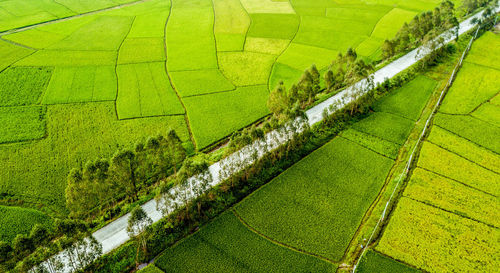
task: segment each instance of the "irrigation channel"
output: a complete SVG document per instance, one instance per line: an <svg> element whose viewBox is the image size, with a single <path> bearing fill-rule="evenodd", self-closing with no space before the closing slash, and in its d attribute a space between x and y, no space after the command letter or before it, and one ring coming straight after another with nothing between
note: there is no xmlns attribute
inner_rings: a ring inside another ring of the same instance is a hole
<svg viewBox="0 0 500 273"><path fill-rule="evenodd" d="M181 196L187 196L190 201L197 197L193 189L199 184L203 175L204 180L208 174L210 178L210 188L217 185L236 173L252 164L266 153L275 149L295 136L292 132L299 133L306 127L305 120L300 117L289 123L289 127L267 133L262 139L258 140L216 163L209 166L207 173L194 176L188 179L189 187L183 188L176 186L171 189L172 193L182 192ZM423 45L389 64L369 76L372 82L367 79L362 80L306 111L308 125L311 126L323 120L323 114L326 110L330 114L344 107L364 93L371 87L391 78L415 64L429 54L432 49ZM126 214L100 229L92 234L102 246L103 255L122 245L130 239L127 231L128 219L131 214ZM84 266L73 259L72 266L68 258L77 254L68 252L68 250L63 250L53 258L63 263L65 267L59 272L75 272L74 268ZM157 207L157 201L153 199L141 206L154 223L158 221L165 216ZM459 24L458 31L459 36L475 28L473 19L482 17L482 10ZM454 40L456 29L450 29L437 37L435 41L442 39L437 47L441 47ZM168 202L167 214L171 212L178 206L184 204L185 200L180 197ZM293 126L296 130L287 130ZM46 262L41 266L48 267ZM495 12L499 12L500 8L496 8Z"/></svg>

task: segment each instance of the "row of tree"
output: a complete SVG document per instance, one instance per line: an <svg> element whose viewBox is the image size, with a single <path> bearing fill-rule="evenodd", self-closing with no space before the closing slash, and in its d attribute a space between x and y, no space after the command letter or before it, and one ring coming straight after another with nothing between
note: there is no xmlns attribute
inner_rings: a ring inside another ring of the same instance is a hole
<svg viewBox="0 0 500 273"><path fill-rule="evenodd" d="M464 11L465 15L467 15L479 8L486 7L492 3L495 2L497 2L497 0L462 0L462 4L460 7L460 9Z"/></svg>
<svg viewBox="0 0 500 273"><path fill-rule="evenodd" d="M186 158L186 151L182 145L182 142L174 130L170 130L165 137L161 136L151 137L144 143L137 143L134 149L122 149L116 152L111 159L100 159L88 162L85 166L72 169L68 177L68 182L66 190L66 201L72 217L79 218L86 218L97 208L101 209L125 198L137 199L138 192L142 188L167 177L170 173L177 173L178 168Z"/></svg>
<svg viewBox="0 0 500 273"><path fill-rule="evenodd" d="M280 120L285 120L291 117L297 116L300 112L313 104L317 95L323 92L332 92L351 85L368 76L373 70L373 66L361 59L359 59L355 50L350 47L344 56L341 52L332 62L323 76L324 84L324 89L321 85L321 77L317 67L313 65L305 71L298 82L287 89L282 81L270 94L267 104L274 117Z"/></svg>
<svg viewBox="0 0 500 273"><path fill-rule="evenodd" d="M389 40L385 40L382 46L382 55L384 59L387 59L416 47L432 40L446 30L458 27L459 22L455 15L455 7L452 1L448 0L441 2L440 6L435 8L434 11L428 11L415 16L410 23L406 23L402 26L393 39ZM458 38L458 29L455 33Z"/></svg>

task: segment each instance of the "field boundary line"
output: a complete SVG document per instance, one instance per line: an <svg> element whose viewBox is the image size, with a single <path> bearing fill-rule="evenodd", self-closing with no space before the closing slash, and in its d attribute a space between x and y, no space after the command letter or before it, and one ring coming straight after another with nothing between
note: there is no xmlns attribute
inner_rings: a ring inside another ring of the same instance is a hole
<svg viewBox="0 0 500 273"><path fill-rule="evenodd" d="M171 76L169 73L168 65L168 61L167 38L167 30L168 24L172 15L173 9L173 0L169 0L170 2L169 13L166 20L164 28L163 39L164 50L165 56L164 66L165 72L169 81L170 85L174 91L181 105L184 110L184 114L183 114L189 137L190 140L195 150L197 150L197 145L193 134L188 115L187 109L177 89L173 83ZM215 40L215 35L214 38Z"/></svg>
<svg viewBox="0 0 500 273"><path fill-rule="evenodd" d="M482 221L469 216L458 214L456 212L452 211L449 210L425 201L419 200L407 195L403 195L402 198L406 198L422 204L427 206L432 207L436 209L441 210L446 212L468 220L476 222L480 224L482 224L495 229L500 229L500 227L498 227L492 224L486 223Z"/></svg>
<svg viewBox="0 0 500 273"><path fill-rule="evenodd" d="M500 88L499 91L493 95L493 96L486 100L481 103L471 111L468 114L472 116L473 113L475 112L484 105L488 103L491 103L492 98L493 99L500 94Z"/></svg>
<svg viewBox="0 0 500 273"><path fill-rule="evenodd" d="M474 41L477 37L478 33L481 28L482 27L478 26L476 31L455 67L452 72L447 83L444 88L443 88L439 97L429 116L426 121L422 131L411 153L406 165L404 169L401 173L393 190L375 227L374 228L368 240L363 247L363 249L358 259L353 268L352 272L354 273L372 241L379 227L385 219L386 213L390 214L387 210L393 199L399 187L402 182L404 183L405 178L409 173L415 157L416 158L419 151L417 150L421 145L426 134L431 125L433 119L444 98L445 95L449 89L452 85L455 79L458 72L462 66L463 61L470 50Z"/></svg>
<svg viewBox="0 0 500 273"><path fill-rule="evenodd" d="M120 54L120 51L124 43L131 31L133 25L136 19L136 16L134 16L132 22L131 22L127 33L122 40L118 48L115 52L116 52L115 67L116 85L117 83L116 90L116 91L114 103L115 109L115 113L117 120L120 120L117 109L117 102L120 86L119 88L120 83L118 73L118 66L119 66L118 62Z"/></svg>
<svg viewBox="0 0 500 273"><path fill-rule="evenodd" d="M459 135L456 133L444 127L434 123L433 126L436 126L443 130L447 131L447 132L465 140L475 145L493 153L499 156L500 156L500 153L499 153L488 148L482 145L477 143L474 141L469 139L469 138ZM444 114L440 112L439 112L439 114Z"/></svg>
<svg viewBox="0 0 500 273"><path fill-rule="evenodd" d="M499 197L493 194L477 188L473 186L469 185L464 182L461 181L447 176L439 173L435 171L420 166L416 166L415 169L417 169L419 168L423 170L431 173L441 177L455 182L472 189L478 191L482 193L493 197L497 198Z"/></svg>
<svg viewBox="0 0 500 273"><path fill-rule="evenodd" d="M337 136L341 138L342 138L350 142L368 150L374 153L378 154L378 155L391 160L392 161L396 161L396 159L388 157L388 156L381 153L370 148L355 141L345 137L341 135Z"/></svg>
<svg viewBox="0 0 500 273"><path fill-rule="evenodd" d="M259 236L276 245L289 249L293 251L319 259L334 265L338 267L338 263L325 257L306 251L286 244L278 241L262 233L251 226L238 214L234 208L230 209L237 219L247 228Z"/></svg>
<svg viewBox="0 0 500 273"><path fill-rule="evenodd" d="M458 153L448 149L427 139L427 140L424 141L432 144L448 152L466 160L486 170L494 173L498 175L500 175L500 173L496 171L482 165L463 156L459 154Z"/></svg>
<svg viewBox="0 0 500 273"><path fill-rule="evenodd" d="M79 13L75 15L64 17L37 23L7 30L0 33L0 37L7 35L16 33L35 28L41 26L48 25L81 17L97 14L103 12L130 6L138 4L149 1L150 0L137 0L139 1L128 2L130 3L119 4L119 5L101 9L82 13Z"/></svg>

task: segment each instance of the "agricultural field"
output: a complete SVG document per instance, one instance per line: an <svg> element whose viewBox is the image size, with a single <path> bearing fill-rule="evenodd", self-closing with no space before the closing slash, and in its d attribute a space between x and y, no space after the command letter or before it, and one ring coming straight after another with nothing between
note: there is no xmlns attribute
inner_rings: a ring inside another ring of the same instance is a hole
<svg viewBox="0 0 500 273"><path fill-rule="evenodd" d="M281 79L288 85L298 80L304 70L314 64L323 72L336 56L350 47L357 49L359 56L368 61L379 59L382 40L393 36L401 26L419 12L432 9L439 4L439 0L413 1L380 0L331 1L213 0L144 0L102 0L88 1L66 0L10 0L0 2L0 167L0 200L10 204L19 203L52 217L63 218L68 214L64 196L67 174L71 168L84 165L88 160L110 157L118 148L132 147L134 143L174 128L190 150L200 150L270 114L266 104L269 92ZM399 117L407 114L402 110L415 111L414 104L388 113L382 109L348 133L339 142L353 141L371 149L377 154L394 159L416 116ZM485 107L476 112L478 117L488 123L491 107ZM478 57L478 65L484 65L485 60ZM370 126L370 122L380 122L381 126Z"/></svg>
<svg viewBox="0 0 500 273"><path fill-rule="evenodd" d="M334 272L342 258L344 253L368 209L380 191L402 144L385 140L394 135L400 136L403 143L406 139L417 118L426 104L436 85L435 81L424 76L419 76L407 84L379 100L373 108L377 110L328 143L294 165L237 204L230 210L192 235L166 250L155 262L156 266L166 272L187 272L197 268L202 268L208 272L269 272L289 272L288 261L294 261L293 271L304 272ZM410 121L398 127L391 127L386 121L387 117L379 118L381 114L390 115L394 118L400 117ZM406 96L411 96L415 98L411 107L403 109L394 104ZM358 130L358 124L363 124L364 128L382 128L381 130L364 132ZM263 243L259 244L248 240L249 234ZM284 257L293 253L296 257ZM241 252L243 243L245 251Z"/></svg>
<svg viewBox="0 0 500 273"><path fill-rule="evenodd" d="M485 54L499 49L495 45L500 44L500 36L491 32L487 32L475 42L456 79L446 96L435 118L430 132L422 146L417 164L381 238L374 249L385 255L427 272L496 272L500 265L498 240L500 236L500 201L498 197L500 193L500 150L498 138L500 125L500 109L497 98L500 90L497 76L491 76L500 73L500 67L496 61L498 54L488 58Z"/></svg>

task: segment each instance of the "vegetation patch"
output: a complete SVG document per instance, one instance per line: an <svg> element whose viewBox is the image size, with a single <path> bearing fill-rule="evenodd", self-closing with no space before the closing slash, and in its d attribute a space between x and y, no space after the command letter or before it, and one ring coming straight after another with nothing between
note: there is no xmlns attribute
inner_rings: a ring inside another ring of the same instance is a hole
<svg viewBox="0 0 500 273"><path fill-rule="evenodd" d="M414 122L408 119L393 114L382 112L376 112L364 119L354 124L353 128L359 131L376 136L388 141L402 145L406 140L413 126Z"/></svg>
<svg viewBox="0 0 500 273"><path fill-rule="evenodd" d="M0 40L0 71L2 71L13 63L27 56L31 53L34 51L28 49L13 45L7 42L3 41Z"/></svg>
<svg viewBox="0 0 500 273"><path fill-rule="evenodd" d="M278 55L282 53L288 46L290 42L289 40L281 39L265 38L247 37L245 44L245 51L261 53L265 54Z"/></svg>
<svg viewBox="0 0 500 273"><path fill-rule="evenodd" d="M441 127L434 126L432 129L430 134L427 139L431 142L436 144L443 148L463 157L468 159L484 167L495 171L500 172L500 157L496 154L491 151L486 149L450 132L440 128Z"/></svg>
<svg viewBox="0 0 500 273"><path fill-rule="evenodd" d="M311 64L315 64L319 70L320 70L326 67L338 56L339 52L323 48L295 43L291 43L287 49L284 52L278 59L278 62L289 66L298 70L303 71L311 66Z"/></svg>
<svg viewBox="0 0 500 273"><path fill-rule="evenodd" d="M352 141L357 143L362 146L388 157L392 159L396 159L400 148L400 145L383 139L378 137L361 132L354 129L349 129L342 132L341 136Z"/></svg>
<svg viewBox="0 0 500 273"><path fill-rule="evenodd" d="M312 256L306 255L278 245L255 233L242 224L232 212L226 212L197 232L166 251L155 261L155 265L167 272L276 272L333 272L337 266Z"/></svg>
<svg viewBox="0 0 500 273"><path fill-rule="evenodd" d="M429 99L437 84L438 83L434 80L425 76L418 76L413 80L393 92L390 96L386 96L377 101L374 107L373 107L375 111L386 112L402 116L415 121L418 120L425 105Z"/></svg>
<svg viewBox="0 0 500 273"><path fill-rule="evenodd" d="M498 70L469 63L465 63L461 69L452 87L451 87L440 108L440 112L456 114L468 114L481 104L487 101L496 95L500 90L500 70Z"/></svg>
<svg viewBox="0 0 500 273"><path fill-rule="evenodd" d="M254 37L282 39L291 40L294 36L297 31L299 24L299 20L298 16L291 14L249 14L252 22L248 31L248 36Z"/></svg>
<svg viewBox="0 0 500 273"><path fill-rule="evenodd" d="M474 44L471 49L465 62L469 62L489 67L495 68L500 70L500 48L497 46L500 41L500 35L496 34L492 32L485 32L481 37L481 38L474 42Z"/></svg>
<svg viewBox="0 0 500 273"><path fill-rule="evenodd" d="M246 33L250 25L250 18L238 0L217 0L213 1L215 13L215 36L217 43L217 51L242 51L244 46Z"/></svg>
<svg viewBox="0 0 500 273"><path fill-rule="evenodd" d="M265 105L268 97L268 91L265 85L258 86L238 87L235 91L183 98L183 100L187 109L187 113L197 146L200 149L222 138L231 134L235 131L242 128L268 114L270 112Z"/></svg>
<svg viewBox="0 0 500 273"><path fill-rule="evenodd" d="M52 226L52 222L51 218L44 214L39 211L31 209L16 207L0 206L0 215L3 215L0 218L0 241L9 243L15 238L17 234L24 234L28 235L35 224L39 224L48 227Z"/></svg>
<svg viewBox="0 0 500 273"><path fill-rule="evenodd" d="M40 96L44 92L52 73L52 69L48 68L15 67L8 69L0 74L0 106L16 106L36 104L39 100Z"/></svg>
<svg viewBox="0 0 500 273"><path fill-rule="evenodd" d="M429 142L425 142L422 147L418 164L418 166L436 172L445 176L494 195L500 194L500 183L492 183L492 181L500 181L500 175L490 171L474 163L459 156L449 152Z"/></svg>
<svg viewBox="0 0 500 273"><path fill-rule="evenodd" d="M42 138L45 134L45 111L44 107L38 106L24 106L20 107L0 107L0 144L5 143L23 141Z"/></svg>
<svg viewBox="0 0 500 273"><path fill-rule="evenodd" d="M288 169L275 179L258 190L236 206L236 210L247 223L258 231L284 244L336 261L341 259L364 214L380 190L386 175L392 165L393 161L377 154L350 141L342 138L336 138Z"/></svg>
<svg viewBox="0 0 500 273"><path fill-rule="evenodd" d="M472 113L472 116L489 123L493 126L500 126L500 106L490 103L485 103L480 107Z"/></svg>
<svg viewBox="0 0 500 273"><path fill-rule="evenodd" d="M41 50L15 63L14 66L64 66L98 66L115 65L117 52L111 51L69 51L47 50Z"/></svg>
<svg viewBox="0 0 500 273"><path fill-rule="evenodd" d="M268 78L275 59L276 58L272 55L250 52L221 52L219 55L219 62L221 71L234 85L239 86L262 85L267 84Z"/></svg>
<svg viewBox="0 0 500 273"><path fill-rule="evenodd" d="M212 69L208 70L197 70L193 71L171 72L170 74L172 78L173 83L175 87L181 96L188 96L199 95L209 93L214 93L223 91L234 90L235 88L221 73L218 69Z"/></svg>
<svg viewBox="0 0 500 273"><path fill-rule="evenodd" d="M421 203L404 197L399 201L398 206L394 212L381 240L375 250L427 271L432 271L439 267L446 271L468 272L479 271L490 272L496 270L498 264L493 257L500 251L498 241L498 230L483 224Z"/></svg>
<svg viewBox="0 0 500 273"><path fill-rule="evenodd" d="M67 36L61 34L43 31L36 29L30 29L25 31L19 32L4 36L5 39L27 46L34 48L41 49L49 47L55 43L60 41Z"/></svg>
<svg viewBox="0 0 500 273"><path fill-rule="evenodd" d="M410 267L391 258L372 250L368 250L361 260L358 267L356 268L356 272L361 273L385 273L389 272L408 273L417 273L421 271L414 268Z"/></svg>
<svg viewBox="0 0 500 273"><path fill-rule="evenodd" d="M118 57L118 64L136 63L159 62L166 61L165 56L164 43L163 38L129 38L124 41L120 49Z"/></svg>
<svg viewBox="0 0 500 273"><path fill-rule="evenodd" d="M401 26L406 22L410 22L417 14L417 12L410 11L398 8L394 8L379 20L372 32L371 36L383 39L391 38L395 36Z"/></svg>
<svg viewBox="0 0 500 273"><path fill-rule="evenodd" d="M282 63L276 62L273 67L269 81L269 89L272 90L277 87L280 82L283 81L286 87L290 87L292 84L296 83L303 73L303 71L296 69Z"/></svg>
<svg viewBox="0 0 500 273"><path fill-rule="evenodd" d="M498 198L473 189L457 182L419 168L417 168L413 173L404 193L404 195L416 200L450 211L461 216L468 217L493 226L500 227L498 220L500 216L500 206Z"/></svg>
<svg viewBox="0 0 500 273"><path fill-rule="evenodd" d="M500 142L497 141L500 134L500 128L493 126L490 124L470 116L449 115L437 113L433 122L443 128L470 141L494 152L500 155Z"/></svg>
<svg viewBox="0 0 500 273"><path fill-rule="evenodd" d="M72 103L99 101L114 100L116 97L117 84L114 66L83 66L81 67L56 67L54 71L46 92L43 98L43 104Z"/></svg>
<svg viewBox="0 0 500 273"><path fill-rule="evenodd" d="M184 110L169 81L165 71L164 63L146 63L142 64L119 65L117 68L118 78L118 96L116 102L117 112L120 119L143 117L179 114L184 114Z"/></svg>
<svg viewBox="0 0 500 273"><path fill-rule="evenodd" d="M127 38L148 38L155 37L163 39L165 32L165 27L167 19L169 15L169 9L151 12L145 14L136 16L134 20L131 28ZM170 3L166 1L162 1L162 2Z"/></svg>

